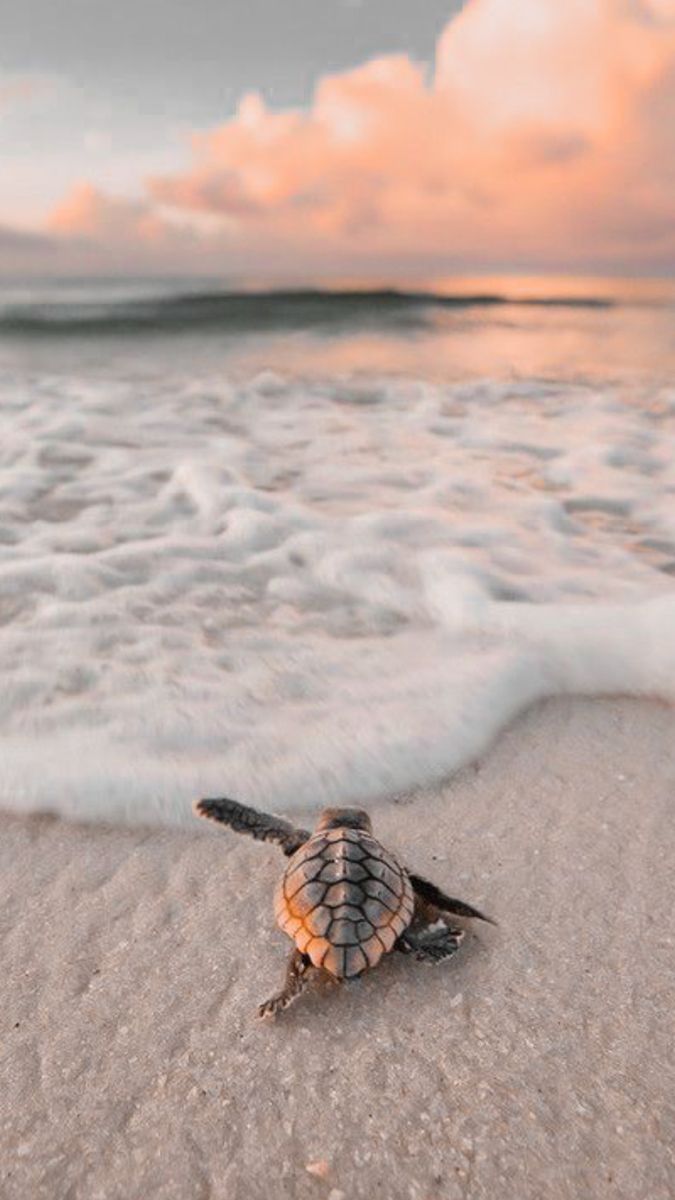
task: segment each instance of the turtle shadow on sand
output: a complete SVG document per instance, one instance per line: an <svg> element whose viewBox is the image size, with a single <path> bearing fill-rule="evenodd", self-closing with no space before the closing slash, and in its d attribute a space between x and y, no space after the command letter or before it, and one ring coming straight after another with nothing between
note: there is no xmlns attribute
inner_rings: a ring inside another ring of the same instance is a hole
<svg viewBox="0 0 675 1200"><path fill-rule="evenodd" d="M194 812L259 840L276 842L289 860L275 893L275 913L278 925L294 942L281 990L258 1007L259 1017L274 1017L296 999L314 977L317 984L352 982L379 963L383 956L395 950L427 963L438 963L454 955L465 937L465 930L447 921L449 915L495 923L471 905L446 895L433 883L407 869L373 836L370 818L363 809L329 808L322 812L313 833L226 798L199 800Z"/></svg>

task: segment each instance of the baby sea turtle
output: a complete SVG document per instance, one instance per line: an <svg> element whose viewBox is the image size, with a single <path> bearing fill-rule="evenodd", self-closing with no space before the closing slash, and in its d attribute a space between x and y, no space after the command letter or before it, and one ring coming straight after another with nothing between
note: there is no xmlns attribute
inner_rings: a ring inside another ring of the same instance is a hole
<svg viewBox="0 0 675 1200"><path fill-rule="evenodd" d="M406 869L373 836L370 818L365 811L352 808L327 808L321 813L314 833L294 827L284 820L227 799L202 799L195 804L196 813L260 840L277 842L290 860L276 891L274 905L277 923L295 944L288 964L283 989L258 1008L260 1017L272 1016L284 1009L302 992L313 970L323 971L339 981L354 979L377 964L384 954L396 949L435 964L455 953L464 937L464 931L444 922L446 913L493 922L476 909L462 901L447 896L432 883Z"/></svg>

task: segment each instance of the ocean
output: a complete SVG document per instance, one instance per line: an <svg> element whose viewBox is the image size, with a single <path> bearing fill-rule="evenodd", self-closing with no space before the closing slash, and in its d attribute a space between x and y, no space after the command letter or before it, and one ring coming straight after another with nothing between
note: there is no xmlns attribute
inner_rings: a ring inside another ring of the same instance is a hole
<svg viewBox="0 0 675 1200"><path fill-rule="evenodd" d="M640 694L675 700L675 286L665 281L569 280L449 280L409 290L244 292L203 281L19 281L0 283L0 664L2 669L0 805L21 812L51 811L82 820L182 823L199 795L229 795L273 810L311 810L323 804L385 802L431 786L474 759L506 723L531 704L551 694Z"/></svg>

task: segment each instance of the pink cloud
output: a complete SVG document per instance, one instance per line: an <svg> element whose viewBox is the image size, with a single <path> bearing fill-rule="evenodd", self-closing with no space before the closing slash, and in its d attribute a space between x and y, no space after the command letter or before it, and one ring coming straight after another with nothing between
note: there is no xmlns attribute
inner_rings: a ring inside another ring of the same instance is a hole
<svg viewBox="0 0 675 1200"><path fill-rule="evenodd" d="M114 242L123 242L136 239L151 241L162 235L162 225L147 202L114 199L101 192L86 181L75 186L54 211L49 220L50 230L55 233L86 239L95 239L102 237Z"/></svg>
<svg viewBox="0 0 675 1200"><path fill-rule="evenodd" d="M60 234L141 245L172 241L167 213L213 229L208 252L221 266L260 275L409 274L454 266L597 266L652 269L675 264L675 2L665 0L471 0L441 33L433 74L401 55L375 59L356 69L320 79L309 109L272 112L257 94L244 97L235 116L221 127L193 136L193 162L182 174L149 180L145 203L111 201L86 185L71 195L52 218L51 228Z"/></svg>
<svg viewBox="0 0 675 1200"><path fill-rule="evenodd" d="M149 200L110 196L85 181L73 187L51 214L47 224L47 232L62 251L68 251L68 262L75 272L102 271L115 273L119 270L162 272L176 270L190 271L194 265L194 256L200 252L200 239L196 232L184 224L166 220Z"/></svg>

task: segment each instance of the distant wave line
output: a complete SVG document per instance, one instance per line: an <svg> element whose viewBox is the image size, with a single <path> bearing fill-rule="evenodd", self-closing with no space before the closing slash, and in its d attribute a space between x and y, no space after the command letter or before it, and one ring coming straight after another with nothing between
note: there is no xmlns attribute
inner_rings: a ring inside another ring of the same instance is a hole
<svg viewBox="0 0 675 1200"><path fill-rule="evenodd" d="M157 333L202 330L245 332L296 330L351 325L360 321L387 326L391 321L427 325L435 312L477 308L520 307L605 310L616 306L616 301L605 297L561 296L514 297L498 293L441 294L391 289L340 291L300 289L257 292L226 291L218 292L180 292L162 297L77 301L69 300L0 304L0 333L32 335Z"/></svg>

